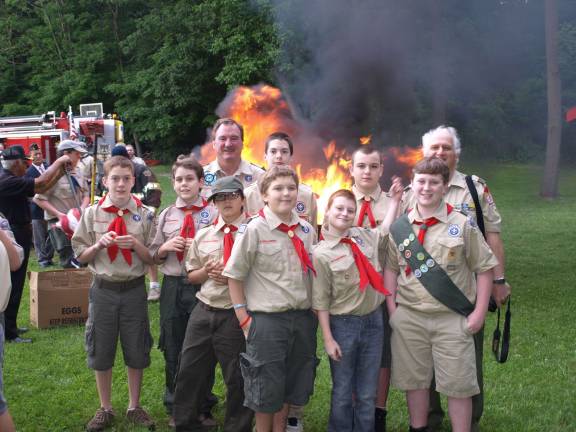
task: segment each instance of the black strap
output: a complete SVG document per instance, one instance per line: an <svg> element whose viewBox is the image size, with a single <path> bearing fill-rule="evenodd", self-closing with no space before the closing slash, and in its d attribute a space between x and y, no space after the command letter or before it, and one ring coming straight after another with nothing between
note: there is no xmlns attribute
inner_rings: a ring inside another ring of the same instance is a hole
<svg viewBox="0 0 576 432"><path fill-rule="evenodd" d="M477 224L485 239L486 235L483 214L479 199L478 194L471 176L467 175L465 178L469 191L473 199L475 205L476 219Z"/></svg>
<svg viewBox="0 0 576 432"><path fill-rule="evenodd" d="M455 284L442 268L430 255L420 243L414 234L411 223L405 213L393 223L390 228L390 232L400 252L409 264L414 274L427 291L437 300L450 309L466 317L474 310L474 306ZM418 260L418 255L422 258Z"/></svg>
<svg viewBox="0 0 576 432"><path fill-rule="evenodd" d="M500 316L501 308L498 309L497 322L496 330L494 330L492 342L492 348L495 358L498 363L504 363L507 361L509 349L511 322L511 298L508 299L502 338L501 340L500 323ZM500 341L502 343L500 349Z"/></svg>

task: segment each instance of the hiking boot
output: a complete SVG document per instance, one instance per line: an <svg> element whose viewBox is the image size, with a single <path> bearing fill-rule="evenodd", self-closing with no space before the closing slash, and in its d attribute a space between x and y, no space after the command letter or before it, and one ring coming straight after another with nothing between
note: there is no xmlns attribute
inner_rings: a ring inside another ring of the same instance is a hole
<svg viewBox="0 0 576 432"><path fill-rule="evenodd" d="M114 420L115 414L112 409L108 410L101 407L96 412L94 416L88 423L86 426L86 430L89 432L93 432L102 431L107 428L111 426Z"/></svg>
<svg viewBox="0 0 576 432"><path fill-rule="evenodd" d="M151 430L155 430L155 423L149 415L144 409L140 407L135 407L137 408L128 409L126 415L128 420L135 425L145 427Z"/></svg>

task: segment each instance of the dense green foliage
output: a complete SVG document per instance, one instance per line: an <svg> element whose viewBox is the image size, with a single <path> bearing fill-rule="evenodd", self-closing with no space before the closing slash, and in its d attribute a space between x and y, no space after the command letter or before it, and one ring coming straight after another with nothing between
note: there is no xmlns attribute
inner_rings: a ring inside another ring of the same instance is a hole
<svg viewBox="0 0 576 432"><path fill-rule="evenodd" d="M502 366L496 363L490 354L489 339L495 325L495 315L488 316L485 347L486 404L482 430L493 432L531 432L572 430L576 420L573 393L576 386L574 348L576 326L572 325L576 299L572 293L576 278L573 270L573 258L576 252L573 236L568 235L576 210L576 169L565 169L560 176L560 200L549 201L538 198L538 180L542 170L532 165L502 164L487 166L464 166L463 171L477 173L488 180L504 221L503 234L507 255L507 276L513 288L513 314L511 349L508 362ZM5 393L19 432L81 431L99 405L93 373L86 367L83 346L83 327L68 327L45 330L31 330L30 335L34 340L32 345L6 345L4 363ZM325 432L329 408L331 382L327 357L324 353L319 333L318 354L321 360L315 384L315 393L305 412L306 432ZM162 402L164 387L163 357L159 349L153 349L151 367L145 371L142 402L158 422L160 431L170 431ZM120 351L114 368L113 405L119 415L115 431L132 430L124 420L124 411L128 402L125 369ZM389 432L407 431L408 423L404 396L398 390L392 390L389 403ZM162 167L157 173L164 189L163 206L169 205L175 198L169 184L168 167ZM149 311L155 340L159 334L159 304L150 304ZM21 309L19 325L28 325L28 291L26 287ZM215 393L223 400L225 392L219 372ZM217 417L221 423L224 412L222 402L217 407ZM30 270L39 270L33 258ZM447 421L444 430L450 430Z"/></svg>
<svg viewBox="0 0 576 432"><path fill-rule="evenodd" d="M82 103L103 101L107 112L116 111L125 121L128 142L137 137L146 149L165 160L204 141L206 128L214 121L216 106L235 85L252 85L263 81L283 87L300 116L310 119L321 133L341 127L351 137L372 134L390 144L416 144L422 131L443 120L458 127L471 154L490 155L502 159L533 160L541 157L546 141L546 97L543 2L528 0L487 0L482 2L365 0L352 7L346 1L262 0L178 0L166 2L155 0L0 0L0 116L60 111ZM571 0L559 0L561 73L564 109L576 105L576 3ZM576 160L576 125L563 123L564 159ZM347 63L350 68L344 73L333 73ZM369 57L358 60L365 51Z"/></svg>

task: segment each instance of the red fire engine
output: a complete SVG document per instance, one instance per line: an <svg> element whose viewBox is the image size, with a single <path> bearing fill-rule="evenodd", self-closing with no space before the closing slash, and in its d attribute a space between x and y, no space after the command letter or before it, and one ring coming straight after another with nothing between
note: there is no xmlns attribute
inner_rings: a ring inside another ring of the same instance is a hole
<svg viewBox="0 0 576 432"><path fill-rule="evenodd" d="M36 144L41 150L47 162L50 163L56 159L56 147L61 140L77 137L85 142L89 148L96 142L99 154L106 154L115 143L124 141L123 123L114 116L103 113L103 107L101 103L80 105L80 115L74 117L70 108L68 114L62 111L58 117L54 110L43 114L27 116L0 117L0 143L6 148L15 145L21 145L28 154L31 145Z"/></svg>

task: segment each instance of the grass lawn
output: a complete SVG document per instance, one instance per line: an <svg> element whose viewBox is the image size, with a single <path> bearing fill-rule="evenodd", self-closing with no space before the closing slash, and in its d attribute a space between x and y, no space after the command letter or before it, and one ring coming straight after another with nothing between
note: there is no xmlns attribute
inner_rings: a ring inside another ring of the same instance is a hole
<svg viewBox="0 0 576 432"><path fill-rule="evenodd" d="M570 295L568 291L576 286L576 234L576 169L563 169L560 184L561 197L554 201L541 200L538 195L541 168L533 166L511 164L486 166L464 166L462 171L478 173L488 180L504 221L504 238L507 256L507 276L514 291L511 351L507 364L499 365L492 358L489 345L495 322L495 315L488 316L486 333L485 360L486 405L482 424L484 431L559 431L576 429L576 327L574 323L576 308L576 295ZM35 341L30 345L7 345L5 349L4 370L4 388L18 431L81 431L98 406L98 399L93 374L86 366L83 348L83 327L69 327L46 330L31 330L29 334ZM313 398L306 409L305 426L307 431L325 431L329 407L331 382L327 358L319 342L318 354L321 359ZM151 367L145 372L142 403L158 422L157 430L168 431L167 418L162 405L164 376L162 353L154 348ZM126 379L122 359L119 354L114 371L113 404L119 416L114 431L132 430L122 419L127 403ZM389 401L389 431L406 431L408 422L403 394L393 389ZM173 202L174 194L170 186L167 167L160 167L156 170L163 185L163 205ZM29 296L26 288L20 312L20 326L29 326ZM158 304L150 304L149 309L153 335L157 341L159 319ZM225 393L219 376L215 392L222 400ZM32 251L30 270L39 270ZM223 411L221 402L216 413L221 420ZM450 430L446 420L445 429Z"/></svg>

